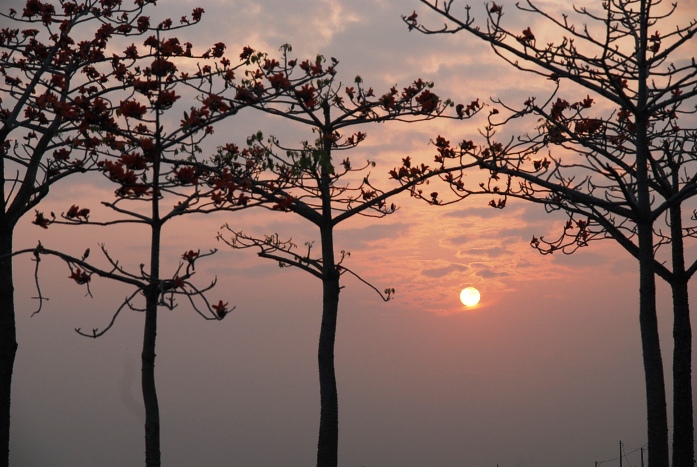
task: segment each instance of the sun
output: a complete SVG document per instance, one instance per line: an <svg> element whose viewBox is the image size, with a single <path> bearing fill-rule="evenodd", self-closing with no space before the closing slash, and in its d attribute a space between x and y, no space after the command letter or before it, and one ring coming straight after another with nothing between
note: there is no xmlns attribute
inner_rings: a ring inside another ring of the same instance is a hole
<svg viewBox="0 0 697 467"><path fill-rule="evenodd" d="M474 306L478 304L481 296L479 291L473 287L467 287L461 291L460 295L460 299L464 305L470 307Z"/></svg>

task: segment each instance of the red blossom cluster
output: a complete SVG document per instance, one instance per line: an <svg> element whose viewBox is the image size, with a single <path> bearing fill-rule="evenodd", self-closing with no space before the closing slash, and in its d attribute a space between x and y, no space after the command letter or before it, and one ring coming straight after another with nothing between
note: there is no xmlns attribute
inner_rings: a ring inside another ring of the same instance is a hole
<svg viewBox="0 0 697 467"><path fill-rule="evenodd" d="M359 131L355 133L346 139L346 144L350 146L354 146L358 144L364 140L368 136L364 133Z"/></svg>
<svg viewBox="0 0 697 467"><path fill-rule="evenodd" d="M72 205L68 210L64 216L68 219L75 219L79 220L79 218L83 218L84 221L87 222L89 217L90 209L86 208L81 208L76 205Z"/></svg>
<svg viewBox="0 0 697 467"><path fill-rule="evenodd" d="M268 80L273 88L277 90L285 90L290 88L291 84L290 80L289 80L284 72L280 72L275 74L268 76Z"/></svg>
<svg viewBox="0 0 697 467"><path fill-rule="evenodd" d="M407 157L402 159L402 166L398 168L393 169L389 171L389 174L392 179L401 180L408 180L417 178L424 175L429 171L429 167L423 163L419 166L412 166L411 159L408 155Z"/></svg>
<svg viewBox="0 0 697 467"><path fill-rule="evenodd" d="M303 70L309 75L316 76L320 75L324 73L323 64L323 58L319 55L314 62L310 62L309 60L305 60L300 63L299 67Z"/></svg>
<svg viewBox="0 0 697 467"><path fill-rule="evenodd" d="M109 160L99 161L98 166L107 176L111 180L121 186L115 192L118 197L126 197L130 196L139 197L150 193L150 188L148 184L138 182L138 176L123 160L111 161Z"/></svg>
<svg viewBox="0 0 697 467"><path fill-rule="evenodd" d="M288 211L295 201L294 197L288 194L287 194L277 201L277 203L272 206L272 210Z"/></svg>
<svg viewBox="0 0 697 467"><path fill-rule="evenodd" d="M458 104L456 107L456 112L459 118L465 118L465 116L469 117L473 113L480 109L482 106L479 101L479 99L471 101L471 103L465 106L464 104Z"/></svg>
<svg viewBox="0 0 697 467"><path fill-rule="evenodd" d="M429 114L436 110L440 102L440 98L429 90L426 89L414 99L421 105L421 111L427 114Z"/></svg>
<svg viewBox="0 0 697 467"><path fill-rule="evenodd" d="M317 89L313 85L305 84L300 89L296 88L294 91L295 95L302 103L305 107L310 108L314 107L317 103L316 96Z"/></svg>
<svg viewBox="0 0 697 467"><path fill-rule="evenodd" d="M174 170L174 177L177 182L182 185L198 185L199 181L199 171L191 166L184 166L178 168Z"/></svg>
<svg viewBox="0 0 697 467"><path fill-rule="evenodd" d="M121 115L127 118L132 118L141 119L147 112L147 107L134 100L127 100L125 101L121 101L119 108Z"/></svg>
<svg viewBox="0 0 697 467"><path fill-rule="evenodd" d="M588 119L583 119L576 121L575 126L575 131L577 135L582 136L586 135L590 136L598 132L604 127L604 122L600 119L590 118Z"/></svg>
<svg viewBox="0 0 697 467"><path fill-rule="evenodd" d="M212 185L213 191L210 196L215 206L222 206L226 204L232 206L236 205L243 206L247 204L250 198L248 195L242 192L237 193L239 186L236 181L236 178L230 170L226 168L219 173L209 179L208 183Z"/></svg>
<svg viewBox="0 0 697 467"><path fill-rule="evenodd" d="M545 157L544 159L538 160L534 160L533 162L533 166L536 172L537 171L541 169L546 169L550 166L550 161Z"/></svg>
<svg viewBox="0 0 697 467"><path fill-rule="evenodd" d="M240 55L240 59L242 60L246 60L250 58L255 52L255 50L248 46L244 46L242 53Z"/></svg>
<svg viewBox="0 0 697 467"><path fill-rule="evenodd" d="M516 38L519 42L525 46L534 46L535 38L534 34L532 32L530 27L528 27L522 31L522 35L521 36L517 36Z"/></svg>
<svg viewBox="0 0 697 467"><path fill-rule="evenodd" d="M443 164L445 159L450 158L454 158L456 154L454 149L450 145L450 141L446 139L439 135L436 139L434 144L439 152L435 157L435 163Z"/></svg>

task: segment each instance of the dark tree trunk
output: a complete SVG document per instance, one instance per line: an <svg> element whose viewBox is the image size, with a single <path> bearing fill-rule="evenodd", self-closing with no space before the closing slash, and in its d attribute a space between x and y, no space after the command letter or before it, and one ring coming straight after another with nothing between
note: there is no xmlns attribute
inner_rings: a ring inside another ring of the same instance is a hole
<svg viewBox="0 0 697 467"><path fill-rule="evenodd" d="M653 265L653 253L652 230L651 225L639 224L640 274L640 325L646 392L649 457L649 467L669 467L667 413L664 376L657 321L655 277Z"/></svg>
<svg viewBox="0 0 697 467"><path fill-rule="evenodd" d="M321 406L317 461L317 467L336 467L338 462L338 398L334 364L334 350L336 331L339 296L339 274L334 263L333 246L333 234L331 228L321 229L324 270L323 279L323 310L318 351L318 359L320 390L320 402Z"/></svg>
<svg viewBox="0 0 697 467"><path fill-rule="evenodd" d="M142 353L142 389L145 411L145 428L146 466L160 466L161 462L160 439L160 426L159 407L155 382L155 348L157 329L157 310L158 292L156 289L147 291L147 299L145 316L144 337Z"/></svg>
<svg viewBox="0 0 697 467"><path fill-rule="evenodd" d="M673 467L694 467L694 427L691 370L692 340L687 280L681 280L671 284L673 297L674 317L673 335L674 339L673 366L673 390L674 394L673 416L674 420L673 441Z"/></svg>
<svg viewBox="0 0 697 467"><path fill-rule="evenodd" d="M0 466L7 466L9 462L10 412L12 375L14 362L17 350L12 266L13 232L11 226L3 225L0 229Z"/></svg>
<svg viewBox="0 0 697 467"><path fill-rule="evenodd" d="M683 235L681 217L681 205L671 206L670 215L671 223L673 274L671 284L674 316L673 331L674 348L673 353L673 467L694 467L694 427L691 371L692 339L688 293L688 278L685 271Z"/></svg>
<svg viewBox="0 0 697 467"><path fill-rule="evenodd" d="M156 144L155 157L153 163L151 211L151 220L150 267L149 286L145 292L146 296L146 304L143 347L142 352L142 388L146 418L145 423L146 458L146 467L159 467L161 463L160 426L159 405L157 395L155 379L155 368L158 307L160 296L160 272L161 238L163 222L160 217L160 181L162 149L160 117L161 111L157 110L155 121L157 131L155 136ZM162 89L162 82L159 75L157 79L158 89ZM158 30L157 38L159 43L160 38Z"/></svg>
<svg viewBox="0 0 697 467"><path fill-rule="evenodd" d="M640 274L640 327L646 390L649 460L649 467L669 467L669 451L665 384L657 320L653 225L651 213L651 199L648 168L650 158L649 137L649 117L645 110L648 102L650 69L646 58L648 37L649 17L648 6L646 0L640 0L640 22L638 26L639 44L636 50L637 70L637 89L635 121L636 167L637 192L636 196L638 212L637 230Z"/></svg>

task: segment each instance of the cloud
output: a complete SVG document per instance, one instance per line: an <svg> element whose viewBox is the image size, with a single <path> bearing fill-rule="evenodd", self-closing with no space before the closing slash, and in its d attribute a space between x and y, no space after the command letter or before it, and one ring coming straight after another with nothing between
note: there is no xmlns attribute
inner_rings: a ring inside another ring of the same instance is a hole
<svg viewBox="0 0 697 467"><path fill-rule="evenodd" d="M466 242L471 238L471 234L460 234L462 235L449 236L441 239L441 244L449 246L459 246Z"/></svg>
<svg viewBox="0 0 697 467"><path fill-rule="evenodd" d="M483 278L488 279L500 277L505 277L510 275L509 273L501 270L496 270L488 268L484 268L477 271L476 275Z"/></svg>
<svg viewBox="0 0 697 467"><path fill-rule="evenodd" d="M359 250L368 248L376 242L387 239L394 239L402 237L409 232L411 226L404 223L389 223L379 220L374 220L375 223L364 227L343 229L339 228L335 231L337 245L341 245L342 248L352 250Z"/></svg>
<svg viewBox="0 0 697 467"><path fill-rule="evenodd" d="M507 256L513 254L513 252L504 246L498 245L488 247L461 249L457 251L456 255L458 258L473 257L477 257L498 258L503 256Z"/></svg>
<svg viewBox="0 0 697 467"><path fill-rule="evenodd" d="M440 278L455 272L467 272L471 269L466 265L455 263L443 266L437 268L425 269L420 272L422 275L431 278Z"/></svg>

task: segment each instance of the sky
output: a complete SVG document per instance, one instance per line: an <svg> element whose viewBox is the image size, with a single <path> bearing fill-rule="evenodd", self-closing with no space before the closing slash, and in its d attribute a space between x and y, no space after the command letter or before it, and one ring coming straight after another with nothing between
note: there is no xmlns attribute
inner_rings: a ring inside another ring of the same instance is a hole
<svg viewBox="0 0 697 467"><path fill-rule="evenodd" d="M336 362L339 397L339 465L344 466L443 466L502 467L619 465L620 442L624 443L625 465L639 465L639 448L646 443L646 417L638 315L637 262L612 242L597 242L571 256L541 256L528 245L533 235L557 235L563 221L538 207L512 201L504 211L487 208L488 198L471 198L447 207L432 207L403 195L395 201L401 208L387 219L354 219L338 227L336 249L352 252L347 264L380 289L395 287L395 299L385 303L361 282L344 275L338 319ZM283 269L249 251L231 251L214 238L224 222L258 235L275 232L302 245L317 233L287 213L248 211L175 222L165 229L165 255L177 259L184 250L220 248L217 254L198 265L201 284L217 276L216 296L223 296L237 309L221 322L204 321L184 305L160 314L156 369L161 416L162 459L165 466L307 466L315 463L319 414L319 391L316 356L321 310L321 283L298 270ZM124 311L108 334L95 340L78 336L73 329L103 327L128 291L98 278L92 282L93 299L69 279L66 266L45 258L42 292L50 299L37 316L32 261L20 258L15 265L19 349L13 381L11 460L13 466L140 465L144 457L143 414L139 378L143 315ZM462 103L493 97L517 103L550 92L549 83L511 69L486 46L465 35L427 36L408 30L399 16L417 11L423 21L436 27L443 21L412 0L215 0L204 2L161 0L153 16L177 18L199 5L206 9L202 23L181 35L198 45L224 41L232 51L248 46L275 54L283 43L290 43L297 57L337 57L340 79L349 84L357 74L377 90L407 85L419 77L436 82L436 93ZM389 187L386 174L405 156L428 162L434 153L429 141L441 133L454 141L475 138L483 120L461 122L393 123L360 127L369 137L351 156L377 161L372 175ZM79 253L102 243L127 264L137 265L147 250L146 232L133 228L37 228L28 216L17 229L16 248L42 244ZM313 135L268 117L247 113L221 124L208 147L243 139L257 128L296 143ZM87 178L58 185L41 210L62 212L74 203L100 211L95 200L108 199L112 189ZM658 305L665 369L671 368L670 292L659 280ZM550 35L537 20L515 14L512 2L503 1L508 24ZM459 302L459 291L469 285L481 290L481 304L468 309ZM686 1L672 22L695 16L695 4ZM557 12L565 2L546 1L538 5ZM484 6L473 2L472 14L481 21Z"/></svg>

